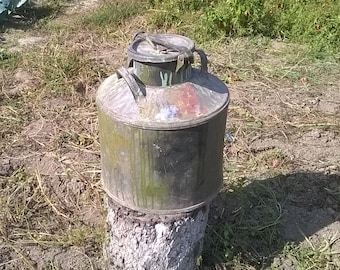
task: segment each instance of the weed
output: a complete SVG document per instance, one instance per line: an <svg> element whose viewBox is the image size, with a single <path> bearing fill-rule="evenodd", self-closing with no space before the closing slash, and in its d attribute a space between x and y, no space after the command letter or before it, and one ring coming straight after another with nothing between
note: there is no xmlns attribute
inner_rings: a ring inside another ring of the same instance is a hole
<svg viewBox="0 0 340 270"><path fill-rule="evenodd" d="M132 33L140 27L133 19L142 17L158 32L164 26L167 31L181 33L191 37L207 51L210 61L208 70L230 84L232 100L228 113L228 131L237 139L225 146L224 157L225 194L221 193L219 197L221 212L212 212L205 239L202 257L199 263L202 267L210 266L214 269L254 270L269 267L274 256L289 258L302 269L326 269L336 265L336 251L330 249L332 241L327 244L306 246L295 244L286 244L279 233L286 214L285 201L304 204L306 214L313 201L313 207L331 208L339 202L338 184L319 188L327 191L327 196L304 197L308 188L316 188L320 175L316 175L316 181L300 184L306 177L298 178L282 188L276 178L271 185L253 179L261 179L298 168L302 170L321 169L336 159L337 151L331 149L338 141L330 135L332 130L338 136L337 93L339 66L330 55L329 61L315 61L316 54L310 54L308 46L289 43L298 34L305 43L314 40L329 54L333 47L321 45L336 42L337 32L332 28L338 25L331 8L335 1L304 1L281 1L283 6L278 7L276 1L231 1L221 0L119 1L103 1L99 7L80 14L62 14L69 1L44 0L23 16L32 18L32 22L24 33L28 35L48 35L46 44L17 53L5 48L0 49L0 68L4 70L0 107L0 188L0 242L18 255L16 256L28 268L34 269L29 247L36 246L46 249L67 249L73 245L85 248L87 256L96 257L101 253L106 234L101 205L98 129L94 101L94 93L101 79L114 70L123 57L122 43L127 44ZM34 85L16 95L7 95L14 83L13 78L18 66L34 75ZM325 155L313 162L308 160L303 164L303 151L314 153L319 145L325 149ZM315 128L320 131L320 138L307 140L312 146L303 146L303 134ZM46 259L44 268L49 269L62 269L58 262ZM325 113L317 102L324 100L335 112ZM108 53L115 63L109 64L100 58L103 53ZM297 153L299 158L290 160L287 152ZM316 26L309 15L303 16L304 9L315 17ZM22 131L28 127L33 130L34 135ZM325 14L319 11L320 6L325 7ZM305 7L309 3L315 12ZM274 13L265 13L272 7ZM280 40L270 40L273 35ZM284 266L284 259L278 266ZM303 25L306 20L310 27Z"/></svg>
<svg viewBox="0 0 340 270"><path fill-rule="evenodd" d="M52 42L41 51L37 51L26 60L33 69L40 74L41 82L42 86L55 96L68 95L77 92L84 94L86 90L86 85L80 85L82 78L95 79L97 72L94 68L93 63L85 57L78 50L66 49L65 45ZM39 59L39 61L35 60Z"/></svg>
<svg viewBox="0 0 340 270"><path fill-rule="evenodd" d="M8 50L4 48L0 48L0 69L9 70L13 70L18 67L19 64L21 60L21 55L18 53L12 53L8 51Z"/></svg>
<svg viewBox="0 0 340 270"><path fill-rule="evenodd" d="M252 1L252 2L240 0L241 1L218 1L216 6L208 8L205 13L204 20L208 31L213 31L212 35L218 35L223 33L229 35L236 35L241 36L262 34L269 37L273 35L274 17L270 12L267 12L268 8L267 9L268 2L262 1Z"/></svg>
<svg viewBox="0 0 340 270"><path fill-rule="evenodd" d="M82 59L80 57L76 52L72 52L61 50L57 47L53 48L50 48L51 50L45 52L42 56L42 67L41 65L43 75L42 79L46 87L52 90L52 92L65 91L67 86L79 73L79 72L83 67Z"/></svg>
<svg viewBox="0 0 340 270"><path fill-rule="evenodd" d="M97 228L90 228L86 226L75 226L75 227L68 230L61 234L58 238L58 242L63 243L64 246L83 246L95 244L95 245L99 245L103 243L105 238L104 231L104 226L97 226Z"/></svg>
<svg viewBox="0 0 340 270"><path fill-rule="evenodd" d="M279 2L274 0L268 1L258 0L254 1L240 0L196 1L189 0L185 1L173 0L169 1L150 1L153 7L149 21L159 27L176 27L180 32L182 27L185 27L186 33L193 36L197 39L204 40L225 38L226 36L233 37L262 35L261 36L289 39L291 41L308 44L311 50L311 56L318 58L323 58L329 56L333 56L336 60L340 57L337 45L340 41L339 27L340 21L338 15L340 11L340 6L338 0L332 1L323 1L319 0L309 1L301 1L287 0Z"/></svg>
<svg viewBox="0 0 340 270"><path fill-rule="evenodd" d="M205 0L195 1L181 1L173 0L169 1L149 0L149 9L147 15L147 17L149 24L154 26L157 28L175 28L177 33L184 34L187 36L194 36L195 34L199 35L199 30L202 26L200 24L201 18L204 12L201 10L210 5L210 1Z"/></svg>
<svg viewBox="0 0 340 270"><path fill-rule="evenodd" d="M316 246L311 244L307 246L303 244L298 245L293 243L287 243L283 250L283 261L290 261L287 263L295 265L295 269L301 270L308 269L324 269L325 265L327 269L334 270L340 266L340 261L335 259L339 256L339 252L335 251L330 251L329 247L339 239L333 237L330 241ZM274 270L279 269L275 263L272 263L272 269Z"/></svg>
<svg viewBox="0 0 340 270"><path fill-rule="evenodd" d="M23 97L13 98L7 98L6 95L0 95L0 109L1 107L0 116L0 146L4 147L11 141L15 140L15 136L23 126L26 121L30 118L31 111L30 106L26 106L27 102L27 99Z"/></svg>
<svg viewBox="0 0 340 270"><path fill-rule="evenodd" d="M239 205L232 212L227 220L219 220L208 227L203 250L203 260L205 265L210 265L216 263L225 263L229 261L233 261L240 253L244 254L251 253L256 250L257 257L250 258L249 264L254 264L263 263L264 258L268 257L277 247L280 243L278 232L278 228L282 214L281 206L276 195L266 184L256 183L245 192L243 187L235 187L233 193L228 195L228 202L233 200L233 204ZM253 242L256 238L256 244Z"/></svg>
<svg viewBox="0 0 340 270"><path fill-rule="evenodd" d="M119 1L113 0L115 1L103 1L103 4L95 10L92 14L88 15L83 19L83 23L87 26L104 27L105 29L115 27L117 26L125 20L133 16L142 12L146 4L142 1L126 1L128 0Z"/></svg>

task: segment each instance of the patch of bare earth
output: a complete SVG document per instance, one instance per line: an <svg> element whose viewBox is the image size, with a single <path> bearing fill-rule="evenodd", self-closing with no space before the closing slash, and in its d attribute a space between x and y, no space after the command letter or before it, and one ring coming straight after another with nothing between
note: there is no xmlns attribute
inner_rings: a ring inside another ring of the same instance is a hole
<svg viewBox="0 0 340 270"><path fill-rule="evenodd" d="M276 269L300 269L299 262L290 255L285 256L283 250L286 245L291 242L304 245L313 250L321 250L329 255L329 269L338 269L340 265L340 188L340 80L332 74L323 74L319 82L313 84L303 77L294 81L283 78L274 79L265 75L263 70L275 68L282 59L275 58L271 61L271 56L264 59L254 59L253 63L256 67L243 66L237 63L238 57L217 59L217 70L220 61L224 61L224 75L230 79L231 103L227 123L227 130L236 140L227 142L225 152L225 169L226 189L214 203L211 215L211 226L218 224L217 229L227 223L231 229L240 238L227 240L236 252L251 255L240 258L246 269L260 269L255 265L261 265L262 269L270 269L271 264ZM251 73L252 79L244 80L236 77L244 71ZM280 43L279 50L285 47ZM275 216L268 220L271 213Z"/></svg>
<svg viewBox="0 0 340 270"><path fill-rule="evenodd" d="M124 57L119 48L119 42L114 44L82 31L75 34L70 34L59 40L66 47L86 56L101 72L97 74L98 78L94 80L86 76L80 76L69 87L74 90L70 95L54 96L46 94L49 89L40 89L44 86L40 70L28 69L24 67L0 73L2 79L1 108L6 113L1 120L7 129L3 130L0 155L0 182L1 186L0 213L1 224L0 229L0 269L102 269L102 245L105 233L102 200L103 195L100 184L100 176L98 130L94 98L96 89L109 70L113 70L123 63ZM52 46L55 38L44 35L42 38L36 30L31 37L29 30L24 34L14 31L6 34L6 46L11 53L36 53ZM85 12L98 2L85 1L72 7L71 13ZM17 100L23 100L25 108L25 117L21 116L17 106ZM22 123L22 125L12 125L11 119Z"/></svg>
<svg viewBox="0 0 340 270"><path fill-rule="evenodd" d="M69 6L67 10L66 9L66 14L76 14L90 12L96 8L97 7L98 7L101 2L100 0L91 0L85 1L87 0L84 0L80 1L72 1Z"/></svg>
<svg viewBox="0 0 340 270"><path fill-rule="evenodd" d="M1 201L3 232L0 239L0 253L2 257L1 264L2 269L45 269L49 265L64 269L100 269L100 255L98 251L103 223L103 216L101 204L101 192L99 182L99 160L98 143L96 139L96 122L95 115L90 113L88 108L75 108L70 112L72 104L68 101L59 98L50 100L37 112L32 114L32 119L23 126L21 131L0 156L2 189L1 196L8 199ZM79 115L83 115L80 120Z"/></svg>

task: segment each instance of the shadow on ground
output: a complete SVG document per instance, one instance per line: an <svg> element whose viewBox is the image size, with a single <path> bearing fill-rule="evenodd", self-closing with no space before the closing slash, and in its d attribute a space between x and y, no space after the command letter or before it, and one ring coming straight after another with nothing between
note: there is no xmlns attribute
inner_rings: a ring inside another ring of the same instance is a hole
<svg viewBox="0 0 340 270"><path fill-rule="evenodd" d="M240 261L246 265L251 265L255 269L262 269L271 265L276 254L282 253L284 247L290 242L299 243L308 238L312 241L321 241L340 230L340 175L333 174L327 175L319 173L309 173L305 172L279 176L263 180L256 180L247 186L238 188L221 194L212 204L207 231L204 243L203 256L204 265L210 265L223 264L238 257Z"/></svg>
<svg viewBox="0 0 340 270"><path fill-rule="evenodd" d="M47 6L49 5L44 6L38 5L33 2L29 2L15 11L10 14L4 21L0 21L0 33L4 33L8 29L15 29L26 30L31 28L37 21L57 15L60 11L60 6Z"/></svg>

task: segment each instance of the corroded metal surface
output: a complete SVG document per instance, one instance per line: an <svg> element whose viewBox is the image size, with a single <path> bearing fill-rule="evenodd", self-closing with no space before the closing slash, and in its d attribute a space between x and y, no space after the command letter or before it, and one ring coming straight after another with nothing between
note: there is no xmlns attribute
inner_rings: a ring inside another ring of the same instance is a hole
<svg viewBox="0 0 340 270"><path fill-rule="evenodd" d="M134 69L134 74L145 84L149 86L170 86L188 81L192 78L192 72L191 63L186 59L185 59L181 68L177 71L177 63L176 61L168 63L149 64L136 61L131 62Z"/></svg>
<svg viewBox="0 0 340 270"><path fill-rule="evenodd" d="M128 49L128 57L137 61L145 63L167 63L172 62L177 60L181 50L193 52L195 47L193 41L186 37L178 35L172 34L155 34L153 35L148 35L150 39L156 41L155 45L150 45L150 40L148 41L144 39L135 39L130 45ZM162 44L166 44L170 49L160 45L159 47L157 43Z"/></svg>
<svg viewBox="0 0 340 270"><path fill-rule="evenodd" d="M103 111L99 111L99 119L101 127L100 134L102 149L102 179L105 190L112 198L121 204L132 209L148 212L164 213L189 211L213 199L220 189L222 182L222 155L225 119L226 119L226 109L207 123L186 129L174 130L150 130L132 127L114 120Z"/></svg>
<svg viewBox="0 0 340 270"><path fill-rule="evenodd" d="M229 94L227 87L221 80L207 72L206 57L203 51L194 49L194 43L188 38L168 34L151 36L144 34L129 47L129 63L132 64L129 69L119 69L119 77L115 74L106 79L99 88L97 95L101 149L102 175L103 186L108 195L118 203L128 208L148 213L168 214L189 212L211 201L217 194L222 184L222 155ZM191 68L192 55L195 51L200 55L202 66L201 70Z"/></svg>
<svg viewBox="0 0 340 270"><path fill-rule="evenodd" d="M191 65L194 60L193 54L196 50L193 42L188 38L179 35L169 34L159 34L149 35L145 33L138 33L128 49L129 66L134 68L134 73L145 85L154 86L169 86L187 81L191 78Z"/></svg>
<svg viewBox="0 0 340 270"><path fill-rule="evenodd" d="M169 87L145 87L146 97L136 102L127 84L121 79L118 80L115 74L106 79L100 87L97 93L97 102L98 106L114 119L125 124L146 129L167 130L191 127L208 121L223 110L229 104L229 93L225 84L216 77L210 74L202 74L199 70L193 69L193 77L187 82Z"/></svg>

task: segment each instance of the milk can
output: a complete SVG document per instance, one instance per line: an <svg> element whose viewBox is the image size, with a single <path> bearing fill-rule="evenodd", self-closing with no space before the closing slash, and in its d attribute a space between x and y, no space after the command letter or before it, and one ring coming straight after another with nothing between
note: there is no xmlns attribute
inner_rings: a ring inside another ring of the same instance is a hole
<svg viewBox="0 0 340 270"><path fill-rule="evenodd" d="M207 59L204 52L195 48L193 41L186 37L173 34L148 34L141 32L136 34L128 48L128 64L106 79L99 88L97 95L97 102L99 118L99 129L101 148L102 183L105 191L116 202L131 209L148 213L169 214L187 212L206 204L216 196L222 184L222 157L229 93L225 84L207 71ZM195 58L200 59L200 68L191 67Z"/></svg>

